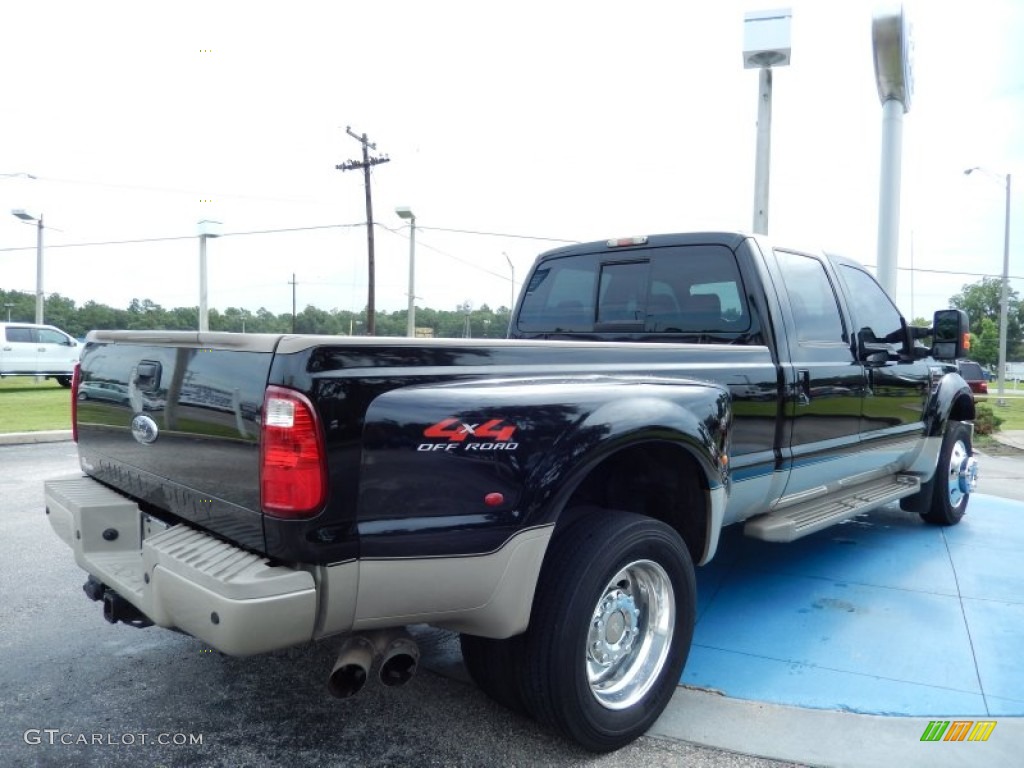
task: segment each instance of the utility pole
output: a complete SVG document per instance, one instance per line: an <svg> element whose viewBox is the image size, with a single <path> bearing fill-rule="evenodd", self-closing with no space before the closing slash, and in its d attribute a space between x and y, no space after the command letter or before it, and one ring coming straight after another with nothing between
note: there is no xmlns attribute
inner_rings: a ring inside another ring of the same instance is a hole
<svg viewBox="0 0 1024 768"><path fill-rule="evenodd" d="M343 171L357 169L362 169L364 173L364 180L366 207L368 252L368 292L367 315L367 335L375 336L375 275L374 242L371 189L370 180L370 168L374 165L389 162L389 158L385 155L377 157L369 157L369 149L376 150L376 143L370 143L366 134L358 135L352 131L351 127L346 127L346 132L362 144L362 161L349 160L342 164L336 165L336 169Z"/></svg>
<svg viewBox="0 0 1024 768"><path fill-rule="evenodd" d="M291 331L293 335L296 331L296 284L295 273L293 273L292 278L289 284L292 286L292 322Z"/></svg>

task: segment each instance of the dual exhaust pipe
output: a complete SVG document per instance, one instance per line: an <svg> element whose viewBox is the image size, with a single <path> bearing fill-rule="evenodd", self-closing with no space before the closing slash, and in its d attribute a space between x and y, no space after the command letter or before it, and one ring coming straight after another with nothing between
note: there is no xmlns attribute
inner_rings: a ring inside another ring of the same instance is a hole
<svg viewBox="0 0 1024 768"><path fill-rule="evenodd" d="M363 688L375 663L379 661L378 678L382 684L389 687L400 686L409 681L417 670L420 656L418 645L405 629L371 630L349 636L344 642L328 679L327 689L334 697L345 698L355 695ZM131 603L91 575L83 586L83 591L93 601L102 602L104 619L112 624L121 623L140 628L150 626L154 623Z"/></svg>
<svg viewBox="0 0 1024 768"><path fill-rule="evenodd" d="M335 697L346 698L357 694L365 684L375 661L379 660L378 677L383 685L391 687L405 684L417 671L420 653L415 641L403 628L371 631L350 636L344 642L328 679L328 691Z"/></svg>

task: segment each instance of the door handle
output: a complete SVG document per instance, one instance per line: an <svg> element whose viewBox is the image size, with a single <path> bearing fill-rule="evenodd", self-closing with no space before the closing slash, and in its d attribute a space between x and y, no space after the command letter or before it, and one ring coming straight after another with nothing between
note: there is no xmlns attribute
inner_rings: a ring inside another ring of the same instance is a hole
<svg viewBox="0 0 1024 768"><path fill-rule="evenodd" d="M799 370L797 374L798 376L798 392L797 399L799 405L809 405L811 401L810 392L810 375L809 370Z"/></svg>

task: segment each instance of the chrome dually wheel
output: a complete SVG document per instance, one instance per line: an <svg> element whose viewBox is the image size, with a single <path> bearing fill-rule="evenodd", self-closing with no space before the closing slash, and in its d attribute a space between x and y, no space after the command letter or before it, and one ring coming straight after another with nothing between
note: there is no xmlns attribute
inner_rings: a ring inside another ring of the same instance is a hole
<svg viewBox="0 0 1024 768"><path fill-rule="evenodd" d="M628 708L644 698L665 665L673 636L675 613L674 596L670 577L658 563L648 560L631 562L611 579L594 609L587 641L587 675L593 695L602 706L615 710Z"/></svg>

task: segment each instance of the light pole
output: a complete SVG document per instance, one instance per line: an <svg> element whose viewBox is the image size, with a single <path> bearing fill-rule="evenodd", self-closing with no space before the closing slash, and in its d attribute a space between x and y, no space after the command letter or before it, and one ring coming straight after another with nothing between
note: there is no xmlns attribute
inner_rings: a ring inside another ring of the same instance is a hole
<svg viewBox="0 0 1024 768"><path fill-rule="evenodd" d="M10 323L11 321L11 311L15 304L11 303L5 303L4 305L7 310L7 322Z"/></svg>
<svg viewBox="0 0 1024 768"><path fill-rule="evenodd" d="M910 108L913 89L912 45L909 21L901 5L894 9L884 8L875 13L872 22L872 38L876 83L883 114L881 167L880 172L877 267L877 277L882 287L893 296L896 292L899 239L902 156L902 138L903 116Z"/></svg>
<svg viewBox="0 0 1024 768"><path fill-rule="evenodd" d="M221 236L222 222L204 219L197 223L200 244L199 261L200 274L199 289L200 294L199 309L199 332L208 332L208 302L206 245L208 238Z"/></svg>
<svg viewBox="0 0 1024 768"><path fill-rule="evenodd" d="M759 69L758 106L753 223L752 228L755 233L766 234L768 225L771 130L772 94L772 66L789 66L791 53L790 33L791 15L790 9L767 11L747 12L744 18L744 69Z"/></svg>
<svg viewBox="0 0 1024 768"><path fill-rule="evenodd" d="M37 225L37 264L35 324L42 324L44 313L43 282L43 213L36 217L21 209L14 209L11 214L26 222L36 221Z"/></svg>
<svg viewBox="0 0 1024 768"><path fill-rule="evenodd" d="M1000 304L998 367L998 391L997 404L1004 407L1006 403L1004 396L1008 322L1009 264L1010 227L1011 213L1011 173L997 174L975 165L963 172L968 175L975 171L985 172L997 178L1003 179L1005 183L1005 212L1003 261Z"/></svg>
<svg viewBox="0 0 1024 768"><path fill-rule="evenodd" d="M507 331L507 336L511 336L512 324L512 320L515 302L515 298L516 294L515 289L515 272L513 263L507 253L503 251L502 253L509 265L511 273L511 302L509 306L509 323Z"/></svg>
<svg viewBox="0 0 1024 768"><path fill-rule="evenodd" d="M396 207L395 211L399 217L410 221L410 240L407 319L407 337L415 337L415 308L414 304L415 296L414 292L415 274L415 242L416 218L410 207Z"/></svg>
<svg viewBox="0 0 1024 768"><path fill-rule="evenodd" d="M503 251L502 254L505 258L510 268L511 276L511 301L509 307L511 312L514 306L516 293L515 292L515 271L513 263L507 253Z"/></svg>

